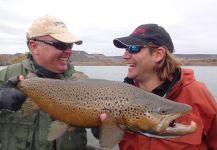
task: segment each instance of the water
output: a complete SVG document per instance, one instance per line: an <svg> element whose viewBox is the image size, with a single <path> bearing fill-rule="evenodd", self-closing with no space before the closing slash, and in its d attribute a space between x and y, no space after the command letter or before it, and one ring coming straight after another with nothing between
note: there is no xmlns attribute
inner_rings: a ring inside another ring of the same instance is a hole
<svg viewBox="0 0 217 150"><path fill-rule="evenodd" d="M124 77L126 77L127 73L127 66L76 66L75 69L83 72L91 78L105 79L110 80L123 81ZM216 77L217 73L217 66L186 66L183 68L190 68L194 70L195 78L200 81L206 84L206 85L215 98L217 99L217 81Z"/></svg>
<svg viewBox="0 0 217 150"><path fill-rule="evenodd" d="M75 69L79 71L83 72L91 78L105 79L110 80L123 81L124 77L126 77L127 73L127 66L75 66ZM214 96L217 100L217 81L216 77L217 73L217 66L185 66L185 68L190 68L194 70L195 76L196 79L206 84L206 85L210 91ZM4 68L6 66L0 66L0 70Z"/></svg>
<svg viewBox="0 0 217 150"><path fill-rule="evenodd" d="M6 67L7 66L0 66L0 70Z"/></svg>

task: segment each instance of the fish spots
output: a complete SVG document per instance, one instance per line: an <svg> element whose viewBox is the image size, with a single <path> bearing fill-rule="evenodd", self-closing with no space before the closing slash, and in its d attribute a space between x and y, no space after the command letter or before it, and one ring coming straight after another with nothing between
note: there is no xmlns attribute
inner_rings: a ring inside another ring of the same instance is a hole
<svg viewBox="0 0 217 150"><path fill-rule="evenodd" d="M131 102L133 97L134 91L131 90L127 84L112 82L93 80L83 81L85 82L79 81L72 81L74 82L68 81L66 82L61 80L39 79L32 79L30 80L24 80L23 85L26 89L27 93L32 92L38 98L42 101L42 100L47 102L50 108L51 107L57 106L65 111L81 111L81 114L85 115L89 115L91 111L91 113L97 114L101 112L105 112L116 117L123 116L121 115L127 114L136 118L137 108L126 108L126 105ZM141 112L140 113L141 116Z"/></svg>
<svg viewBox="0 0 217 150"><path fill-rule="evenodd" d="M114 108L113 110L113 114L116 118L117 117L122 115L122 110L121 112L120 108ZM111 111L110 113L112 113Z"/></svg>
<svg viewBox="0 0 217 150"><path fill-rule="evenodd" d="M147 108L143 109L145 110L143 116L144 114L144 117L148 118L146 119L151 119L153 117L151 115L153 111L152 108L145 107Z"/></svg>
<svg viewBox="0 0 217 150"><path fill-rule="evenodd" d="M143 115L147 117L146 118L150 119L151 117L152 116L148 113L146 113Z"/></svg>
<svg viewBox="0 0 217 150"><path fill-rule="evenodd" d="M130 102L131 98L133 97L128 87L129 86L124 87L118 83L110 84L110 82L98 82L97 79L95 83L89 82L81 82L83 81L75 82L68 81L66 82L61 80L39 79L33 79L29 80L24 80L23 85L27 91L32 93L34 93L30 95L34 95L39 102L44 101L50 109L57 106L61 109L65 111L81 111L81 114L85 115L89 115L90 112L96 114L102 112L106 112L111 115L116 116L116 117L121 116L131 110L126 109L125 112L123 109L128 102ZM135 109L132 111L136 111Z"/></svg>
<svg viewBox="0 0 217 150"><path fill-rule="evenodd" d="M135 118L142 114L142 111L140 110L142 110L140 106L138 105L132 105L132 103L129 107L124 109L124 113L129 117L134 117L132 118L137 119Z"/></svg>

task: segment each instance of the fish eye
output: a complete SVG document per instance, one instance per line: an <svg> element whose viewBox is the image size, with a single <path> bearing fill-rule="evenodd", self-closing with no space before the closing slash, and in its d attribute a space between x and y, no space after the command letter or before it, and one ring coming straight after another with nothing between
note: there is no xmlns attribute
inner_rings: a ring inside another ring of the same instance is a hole
<svg viewBox="0 0 217 150"><path fill-rule="evenodd" d="M167 114L167 109L163 108L159 108L158 111L160 114L165 115Z"/></svg>

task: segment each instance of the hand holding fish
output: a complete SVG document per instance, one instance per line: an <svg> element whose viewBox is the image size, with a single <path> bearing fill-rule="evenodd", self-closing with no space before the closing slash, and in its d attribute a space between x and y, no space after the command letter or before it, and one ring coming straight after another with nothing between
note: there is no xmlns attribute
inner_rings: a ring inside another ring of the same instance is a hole
<svg viewBox="0 0 217 150"><path fill-rule="evenodd" d="M0 110L2 109L6 109L14 111L20 110L21 106L25 100L25 94L20 91L16 89L15 88L19 81L20 80L24 80L24 76L21 75L19 76L8 80L0 90Z"/></svg>
<svg viewBox="0 0 217 150"><path fill-rule="evenodd" d="M95 127L97 128L91 128L91 131L93 135L96 139L99 139L99 134L100 130L99 127ZM100 119L102 123L107 117L107 114L106 113L102 113L101 115L100 113Z"/></svg>
<svg viewBox="0 0 217 150"><path fill-rule="evenodd" d="M107 114L106 113L102 113L100 116L100 120L103 122L107 117Z"/></svg>

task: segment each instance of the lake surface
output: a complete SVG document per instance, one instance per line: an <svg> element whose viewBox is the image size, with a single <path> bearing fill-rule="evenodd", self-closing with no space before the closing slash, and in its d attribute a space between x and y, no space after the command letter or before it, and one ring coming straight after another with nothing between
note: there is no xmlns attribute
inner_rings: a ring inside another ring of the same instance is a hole
<svg viewBox="0 0 217 150"><path fill-rule="evenodd" d="M75 69L83 72L89 76L91 78L106 79L110 80L123 81L124 77L126 77L128 67L126 66L75 66ZM194 70L195 78L200 81L206 84L206 85L215 98L217 99L217 66L185 66L182 68L190 68Z"/></svg>
<svg viewBox="0 0 217 150"><path fill-rule="evenodd" d="M110 80L123 81L124 77L126 77L128 67L126 66L75 66L75 69L83 72L91 78L105 79ZM215 98L217 99L217 66L184 66L184 68L190 68L194 70L195 75L196 79L206 84L206 85ZM4 66L0 66L0 71L3 67L4 69Z"/></svg>

